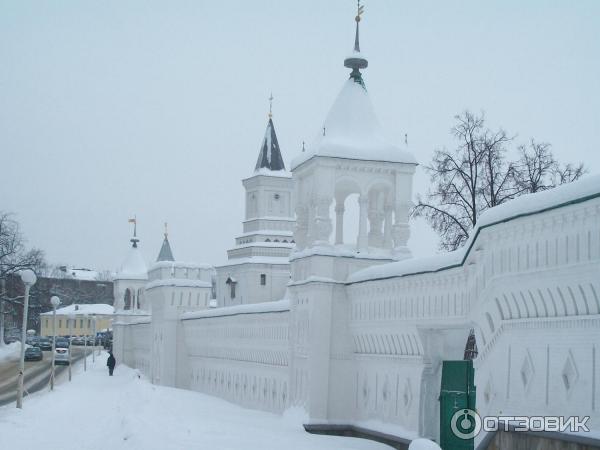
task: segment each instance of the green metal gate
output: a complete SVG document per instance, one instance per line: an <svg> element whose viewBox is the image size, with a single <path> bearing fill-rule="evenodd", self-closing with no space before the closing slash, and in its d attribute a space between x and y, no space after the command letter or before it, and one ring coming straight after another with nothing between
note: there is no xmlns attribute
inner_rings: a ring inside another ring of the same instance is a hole
<svg viewBox="0 0 600 450"><path fill-rule="evenodd" d="M474 450L474 431L476 431L478 418L475 412L476 389L474 385L474 375L473 362L469 360L443 361L440 399L440 445L443 450Z"/></svg>

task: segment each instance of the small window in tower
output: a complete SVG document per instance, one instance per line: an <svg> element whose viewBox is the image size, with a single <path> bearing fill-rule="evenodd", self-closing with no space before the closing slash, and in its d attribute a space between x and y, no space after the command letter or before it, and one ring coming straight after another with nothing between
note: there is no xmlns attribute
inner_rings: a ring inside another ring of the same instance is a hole
<svg viewBox="0 0 600 450"><path fill-rule="evenodd" d="M286 240L281 241L284 243L288 243L288 241Z"/></svg>
<svg viewBox="0 0 600 450"><path fill-rule="evenodd" d="M270 242L272 241L268 238L264 240L266 241L264 242Z"/></svg>
<svg viewBox="0 0 600 450"><path fill-rule="evenodd" d="M235 289L235 287L236 283L231 283L230 286L230 295L231 299L235 299L236 294Z"/></svg>
<svg viewBox="0 0 600 450"><path fill-rule="evenodd" d="M266 284L266 274L261 274L260 277L260 284L263 286L267 285Z"/></svg>
<svg viewBox="0 0 600 450"><path fill-rule="evenodd" d="M279 200L280 198L280 194L276 193L275 195L274 193L274 198L275 200Z"/></svg>

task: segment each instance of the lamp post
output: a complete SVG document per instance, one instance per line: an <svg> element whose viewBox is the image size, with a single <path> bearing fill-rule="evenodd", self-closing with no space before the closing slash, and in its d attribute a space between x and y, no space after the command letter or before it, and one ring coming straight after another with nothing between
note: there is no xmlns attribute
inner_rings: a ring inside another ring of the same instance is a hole
<svg viewBox="0 0 600 450"><path fill-rule="evenodd" d="M71 368L72 362L72 349L73 329L74 321L76 320L75 316L72 312L68 317L69 323L69 333L70 337L69 352L69 359L68 376L70 382L72 378L72 372Z"/></svg>
<svg viewBox="0 0 600 450"><path fill-rule="evenodd" d="M26 340L26 332L28 319L29 295L30 288L36 283L37 278L34 272L29 269L20 271L20 277L25 286L24 304L23 311L23 318L21 338L21 347L18 380L17 396L16 407L22 409L24 377L24 359Z"/></svg>
<svg viewBox="0 0 600 450"><path fill-rule="evenodd" d="M96 316L94 313L93 318L93 343L92 350L93 364L95 364L95 355L96 337L96 328L97 324L96 320Z"/></svg>
<svg viewBox="0 0 600 450"><path fill-rule="evenodd" d="M82 316L84 317L86 329L84 343L84 371L87 371L87 344L89 328L89 317L86 313Z"/></svg>
<svg viewBox="0 0 600 450"><path fill-rule="evenodd" d="M51 374L50 381L50 388L52 391L54 387L55 375L55 360L56 338L56 309L61 304L60 300L58 296L51 296L50 302L53 308L53 318L52 327L53 331L52 350Z"/></svg>

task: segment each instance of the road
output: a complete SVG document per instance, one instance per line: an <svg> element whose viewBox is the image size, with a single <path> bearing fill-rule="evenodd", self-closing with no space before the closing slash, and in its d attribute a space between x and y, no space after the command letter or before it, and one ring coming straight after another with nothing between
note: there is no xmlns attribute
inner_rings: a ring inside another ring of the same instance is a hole
<svg viewBox="0 0 600 450"><path fill-rule="evenodd" d="M51 351L43 351L43 361L25 361L25 397L29 393L35 392L49 385L51 369ZM18 370L19 361L0 362L0 406L16 401L16 394ZM74 363L82 359L84 354L84 347L72 346L72 362ZM56 365L56 377L69 368L63 365ZM91 347L87 347L88 355L91 355ZM96 346L96 357L98 350Z"/></svg>

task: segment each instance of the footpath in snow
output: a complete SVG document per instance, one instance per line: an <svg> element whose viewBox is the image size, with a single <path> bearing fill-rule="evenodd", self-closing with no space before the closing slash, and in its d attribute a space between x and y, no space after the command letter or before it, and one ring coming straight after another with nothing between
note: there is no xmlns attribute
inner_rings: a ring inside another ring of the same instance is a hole
<svg viewBox="0 0 600 450"><path fill-rule="evenodd" d="M302 418L292 414L281 416L242 408L217 398L190 391L152 385L147 380L138 377L137 372L120 364L115 370L115 376L109 378L105 363L107 355L104 351L93 366L88 358L88 371L84 373L80 363L74 369L73 381L69 383L63 376L53 392L45 390L26 398L23 411L11 405L0 407L0 449L27 450L37 448L69 450L117 450L121 449L152 450L189 450L193 449L230 450L252 449L261 450L332 449L383 450L391 447L363 439L314 435L305 432L302 427Z"/></svg>

